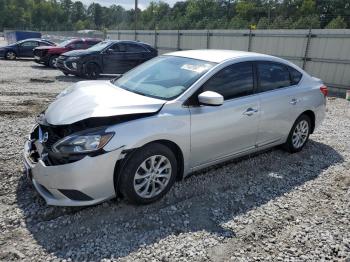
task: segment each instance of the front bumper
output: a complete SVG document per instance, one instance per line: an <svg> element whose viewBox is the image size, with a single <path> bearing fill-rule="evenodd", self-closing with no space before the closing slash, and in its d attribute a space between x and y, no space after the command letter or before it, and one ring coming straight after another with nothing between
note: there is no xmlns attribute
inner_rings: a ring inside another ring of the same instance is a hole
<svg viewBox="0 0 350 262"><path fill-rule="evenodd" d="M80 63L77 61L70 61L64 60L59 58L57 61L57 69L61 70L62 72L71 74L76 75L80 75L82 71L82 67ZM74 63L76 64L76 68L75 68L71 65Z"/></svg>
<svg viewBox="0 0 350 262"><path fill-rule="evenodd" d="M32 145L33 141L26 141L24 148L24 164L28 175L39 194L44 198L48 205L67 206L84 206L97 204L111 198L115 197L114 180L114 171L115 165L121 153L121 149L113 151L93 157L87 156L80 160L75 162L61 165L48 166L44 160L44 154L35 162L31 156L33 154Z"/></svg>

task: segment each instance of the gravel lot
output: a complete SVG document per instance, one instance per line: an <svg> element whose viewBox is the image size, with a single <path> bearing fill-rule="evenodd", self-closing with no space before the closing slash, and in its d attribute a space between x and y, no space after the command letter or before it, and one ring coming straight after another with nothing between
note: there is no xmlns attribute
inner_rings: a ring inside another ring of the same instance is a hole
<svg viewBox="0 0 350 262"><path fill-rule="evenodd" d="M62 90L80 79L72 77L67 77L55 70L46 69L29 60L11 61L0 60L0 260L46 261L51 260L82 261L116 260L125 261L271 261L316 261L323 260L350 261L350 130L350 105L343 99L329 98L327 118L322 126L311 137L310 141L301 153L291 155L279 149L275 149L208 169L176 184L165 198L152 205L137 207L129 205L121 200L113 200L97 206L85 208L48 207L22 175L21 151L23 143L36 115Z"/></svg>

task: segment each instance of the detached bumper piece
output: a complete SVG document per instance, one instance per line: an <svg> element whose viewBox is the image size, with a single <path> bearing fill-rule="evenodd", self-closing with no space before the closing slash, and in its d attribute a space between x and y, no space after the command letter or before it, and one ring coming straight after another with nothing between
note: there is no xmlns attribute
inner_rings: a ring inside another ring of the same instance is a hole
<svg viewBox="0 0 350 262"><path fill-rule="evenodd" d="M32 133L29 140L25 143L24 150L24 163L27 175L33 184L38 193L42 196L49 205L66 206L84 206L97 204L115 196L114 181L113 182L115 164L117 161L121 152L117 150L99 155L94 157L88 156L82 156L81 159L73 162L66 162L63 164L52 163L49 158L48 150L44 143L40 143L37 138L38 130L38 126Z"/></svg>

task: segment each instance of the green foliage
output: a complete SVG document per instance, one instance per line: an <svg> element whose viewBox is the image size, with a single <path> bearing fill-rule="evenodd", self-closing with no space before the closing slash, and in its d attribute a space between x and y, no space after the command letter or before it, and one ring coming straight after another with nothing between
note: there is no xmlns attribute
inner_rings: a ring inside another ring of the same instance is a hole
<svg viewBox="0 0 350 262"><path fill-rule="evenodd" d="M301 17L294 23L293 22L292 28L299 29L311 28L318 29L320 28L320 24L319 17L316 15L311 15L307 16Z"/></svg>
<svg viewBox="0 0 350 262"><path fill-rule="evenodd" d="M349 0L180 0L171 7L164 1L155 0L149 4L145 10L137 10L138 18L137 29L144 29L247 29L252 25L257 25L257 29L304 28L350 28L350 7ZM88 6L84 6L82 2L70 0L0 0L0 31L5 28L14 29L47 30L53 30L112 29L134 29L134 18L135 10L125 10L122 6L114 5L108 7L102 6L96 1Z"/></svg>
<svg viewBox="0 0 350 262"><path fill-rule="evenodd" d="M346 23L344 19L345 18L343 18L339 16L338 16L332 20L331 21L326 27L328 29L337 29L346 28Z"/></svg>

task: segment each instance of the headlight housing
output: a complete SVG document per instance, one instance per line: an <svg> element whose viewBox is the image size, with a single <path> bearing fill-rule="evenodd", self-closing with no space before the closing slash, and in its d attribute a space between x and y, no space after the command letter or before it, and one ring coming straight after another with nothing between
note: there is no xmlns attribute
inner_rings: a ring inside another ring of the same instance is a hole
<svg viewBox="0 0 350 262"><path fill-rule="evenodd" d="M57 153L66 154L78 154L94 152L99 150L103 148L110 140L113 137L114 133L110 132L111 133L106 133L102 130L91 133L81 134L74 134L66 137L60 140L53 145L53 151Z"/></svg>

